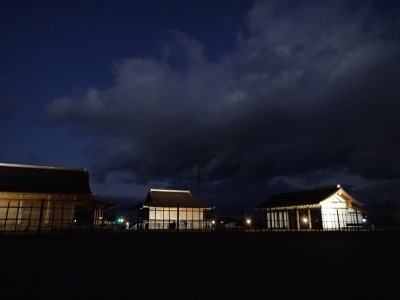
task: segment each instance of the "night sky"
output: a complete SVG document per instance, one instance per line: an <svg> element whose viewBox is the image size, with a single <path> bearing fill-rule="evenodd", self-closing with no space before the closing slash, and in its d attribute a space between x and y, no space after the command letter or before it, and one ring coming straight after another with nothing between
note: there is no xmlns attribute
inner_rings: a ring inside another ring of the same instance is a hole
<svg viewBox="0 0 400 300"><path fill-rule="evenodd" d="M400 5L398 1L219 1L16 1L8 0L0 3L0 162L86 168L90 171L92 192L96 195L130 204L145 198L148 188L190 189L202 201L226 208L252 207L264 201L273 193L340 183L347 190L366 204L400 200Z"/></svg>

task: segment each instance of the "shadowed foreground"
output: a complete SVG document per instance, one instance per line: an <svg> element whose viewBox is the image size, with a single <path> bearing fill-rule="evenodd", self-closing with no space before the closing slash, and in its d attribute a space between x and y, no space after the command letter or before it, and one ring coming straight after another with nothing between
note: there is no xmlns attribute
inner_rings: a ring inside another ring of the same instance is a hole
<svg viewBox="0 0 400 300"><path fill-rule="evenodd" d="M358 233L306 233L189 233L139 234L135 233L88 235L0 236L2 265L1 286L8 299L36 298L49 299L72 299L76 298L119 299L271 299L333 299L337 297L344 299L370 299L397 294L400 242L399 233L364 232Z"/></svg>

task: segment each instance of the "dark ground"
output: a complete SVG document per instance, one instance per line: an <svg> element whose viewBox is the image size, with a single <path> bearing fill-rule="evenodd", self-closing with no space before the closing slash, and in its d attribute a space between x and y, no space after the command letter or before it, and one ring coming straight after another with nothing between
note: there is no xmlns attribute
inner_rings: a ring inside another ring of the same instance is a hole
<svg viewBox="0 0 400 300"><path fill-rule="evenodd" d="M350 232L336 233L332 232L276 233L160 233L142 234L131 233L40 235L0 235L1 273L1 289L2 299L236 299L337 299L398 299L400 290L399 272L400 232Z"/></svg>

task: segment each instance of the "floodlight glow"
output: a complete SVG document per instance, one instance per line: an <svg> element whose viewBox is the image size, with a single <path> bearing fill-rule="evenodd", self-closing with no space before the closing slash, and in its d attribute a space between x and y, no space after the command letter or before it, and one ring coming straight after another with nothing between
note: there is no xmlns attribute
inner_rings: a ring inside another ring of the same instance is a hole
<svg viewBox="0 0 400 300"><path fill-rule="evenodd" d="M210 222L214 225L215 224L215 220L213 220Z"/></svg>
<svg viewBox="0 0 400 300"><path fill-rule="evenodd" d="M246 219L246 222L249 226L251 223L251 219Z"/></svg>
<svg viewBox="0 0 400 300"><path fill-rule="evenodd" d="M307 224L308 220L307 218L303 218L302 220L305 224L306 222Z"/></svg>
<svg viewBox="0 0 400 300"><path fill-rule="evenodd" d="M363 223L367 222L367 219L363 218L362 221L363 222L365 222Z"/></svg>

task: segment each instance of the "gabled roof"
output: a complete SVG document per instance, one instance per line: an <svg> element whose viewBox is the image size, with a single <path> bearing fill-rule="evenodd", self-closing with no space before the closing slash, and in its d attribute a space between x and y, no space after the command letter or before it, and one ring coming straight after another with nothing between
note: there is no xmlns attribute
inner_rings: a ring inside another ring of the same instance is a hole
<svg viewBox="0 0 400 300"><path fill-rule="evenodd" d="M176 207L178 206L184 208L211 208L210 206L205 204L201 203L194 199L190 191L174 190L168 190L150 189L146 199L142 206L149 207Z"/></svg>
<svg viewBox="0 0 400 300"><path fill-rule="evenodd" d="M263 203L256 207L256 209L270 208L277 207L295 206L308 205L314 205L318 204L322 201L336 193L340 190L340 185L335 186L331 186L314 189L295 192L284 193L276 194Z"/></svg>
<svg viewBox="0 0 400 300"><path fill-rule="evenodd" d="M6 164L0 163L0 192L34 193L46 193L69 194L91 194L89 183L89 173L84 169L48 167L42 166L22 165Z"/></svg>

